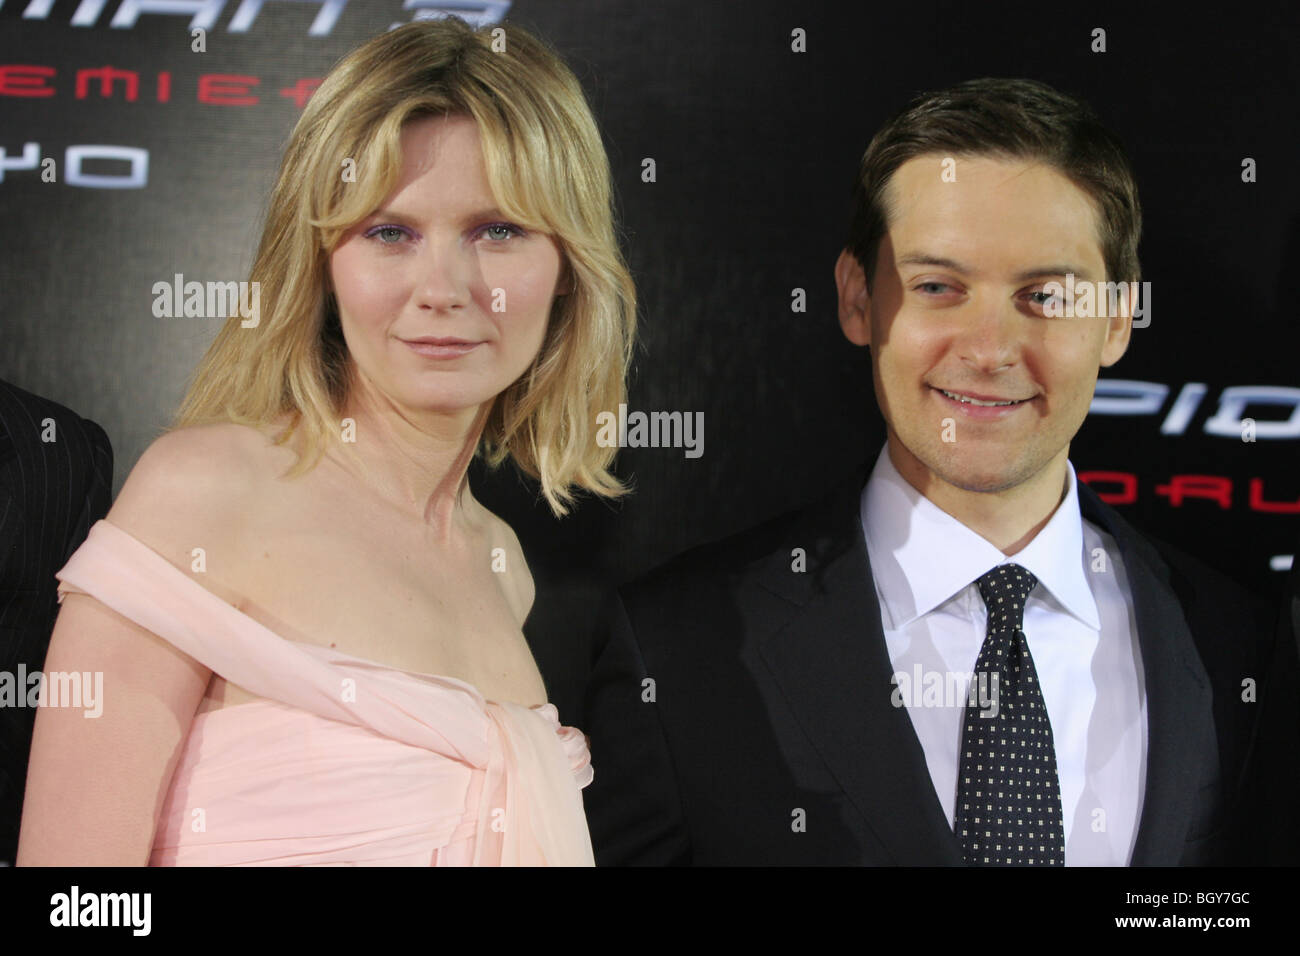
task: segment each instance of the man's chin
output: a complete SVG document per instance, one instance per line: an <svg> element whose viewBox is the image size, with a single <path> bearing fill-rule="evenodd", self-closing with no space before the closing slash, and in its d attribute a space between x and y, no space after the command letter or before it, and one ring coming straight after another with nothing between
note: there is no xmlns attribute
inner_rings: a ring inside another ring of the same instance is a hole
<svg viewBox="0 0 1300 956"><path fill-rule="evenodd" d="M1014 476L1006 474L981 473L977 474L958 474L941 475L940 477L949 484L964 491L976 493L986 493L990 494L1005 491L1022 483L1022 479L1018 476Z"/></svg>
<svg viewBox="0 0 1300 956"><path fill-rule="evenodd" d="M1007 457L1001 457L995 460L988 460L981 456L977 459L967 458L959 454L951 454L931 468L935 476L945 482L964 491L979 493L998 493L1017 486L1030 476L1018 462L1009 461Z"/></svg>
<svg viewBox="0 0 1300 956"><path fill-rule="evenodd" d="M903 455L894 457L895 466L916 487L924 493L929 492L923 485L940 482L968 492L990 494L1002 492L1016 487L1032 478L1047 462L1038 460L1022 443L980 442L971 440L948 443L933 442L916 444L921 454L912 451L902 439L892 443Z"/></svg>

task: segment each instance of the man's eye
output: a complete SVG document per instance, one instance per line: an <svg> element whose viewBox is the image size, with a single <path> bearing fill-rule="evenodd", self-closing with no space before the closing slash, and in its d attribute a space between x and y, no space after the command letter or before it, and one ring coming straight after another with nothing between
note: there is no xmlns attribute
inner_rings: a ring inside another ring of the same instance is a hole
<svg viewBox="0 0 1300 956"><path fill-rule="evenodd" d="M920 284L916 287L918 291L922 291L928 294L939 294L939 290L944 290L952 288L945 283L937 282L926 282Z"/></svg>
<svg viewBox="0 0 1300 956"><path fill-rule="evenodd" d="M1039 290L1028 294L1035 305L1044 306L1053 299L1058 298L1055 293Z"/></svg>

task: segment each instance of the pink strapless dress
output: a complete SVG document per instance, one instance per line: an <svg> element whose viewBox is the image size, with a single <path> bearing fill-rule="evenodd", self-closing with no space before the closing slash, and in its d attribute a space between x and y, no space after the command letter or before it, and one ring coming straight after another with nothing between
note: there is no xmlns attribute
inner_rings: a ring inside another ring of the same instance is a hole
<svg viewBox="0 0 1300 956"><path fill-rule="evenodd" d="M101 519L58 575L60 603L68 590L83 592L180 649L219 675L264 699L195 716L155 831L151 865L356 865L369 866L524 865L594 865L580 793L594 778L585 737L578 729L562 726L553 704L533 708L486 700L472 685L447 677L406 672L336 651L286 640L227 603L127 532Z"/></svg>

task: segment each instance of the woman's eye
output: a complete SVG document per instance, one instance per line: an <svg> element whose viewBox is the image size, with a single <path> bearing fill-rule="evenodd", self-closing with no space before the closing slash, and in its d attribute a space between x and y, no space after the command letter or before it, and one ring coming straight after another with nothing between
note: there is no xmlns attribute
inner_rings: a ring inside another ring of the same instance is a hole
<svg viewBox="0 0 1300 956"><path fill-rule="evenodd" d="M396 244L407 235L406 231L400 227L388 225L382 225L373 228L366 233L367 238L377 238L381 244Z"/></svg>
<svg viewBox="0 0 1300 956"><path fill-rule="evenodd" d="M496 223L486 226L482 231L482 235L489 239L496 241L500 241L505 240L517 235L521 235L522 231L512 225L504 223Z"/></svg>

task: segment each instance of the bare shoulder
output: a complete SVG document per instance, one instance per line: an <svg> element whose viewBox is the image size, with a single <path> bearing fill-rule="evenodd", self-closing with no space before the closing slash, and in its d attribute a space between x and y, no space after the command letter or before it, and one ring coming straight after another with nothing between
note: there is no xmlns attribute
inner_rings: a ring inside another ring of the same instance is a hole
<svg viewBox="0 0 1300 956"><path fill-rule="evenodd" d="M530 612L535 599L535 586L522 549L516 534L508 523L493 513L485 510L488 520L488 537L490 542L493 571L501 576L504 590L521 625Z"/></svg>
<svg viewBox="0 0 1300 956"><path fill-rule="evenodd" d="M249 514L249 506L269 472L268 437L257 429L227 422L174 429L157 438L140 457L106 518L176 564L188 565L194 547L217 548L234 544Z"/></svg>

